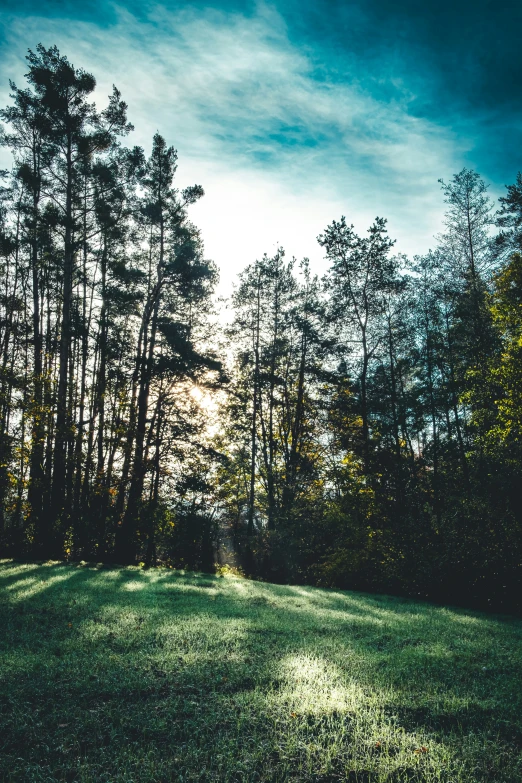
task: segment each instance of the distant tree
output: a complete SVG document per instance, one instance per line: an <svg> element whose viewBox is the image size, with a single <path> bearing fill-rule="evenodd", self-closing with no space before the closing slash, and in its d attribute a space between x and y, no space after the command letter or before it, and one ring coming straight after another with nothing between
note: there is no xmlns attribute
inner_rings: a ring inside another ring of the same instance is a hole
<svg viewBox="0 0 522 783"><path fill-rule="evenodd" d="M199 307L205 312L216 274L212 264L204 260L199 234L187 219L186 207L204 194L200 187L189 188L181 194L172 185L178 153L157 133L154 138L151 156L147 162L141 183L144 190L143 200L140 206L140 221L143 239L147 244L147 271L135 366L133 372L129 421L120 493L119 508L123 509L129 477L128 497L117 531L115 557L121 562L133 562L136 555L136 534L145 479L148 467L148 444L153 436L148 424L152 388L155 378L170 375L177 381L195 377L204 368L219 370L220 364L213 356L199 353L194 343ZM157 397L157 411L152 422L158 426L162 411Z"/></svg>
<svg viewBox="0 0 522 783"><path fill-rule="evenodd" d="M362 424L362 451L365 470L369 470L371 427L371 415L368 388L370 364L376 357L378 351L383 349L384 333L383 319L388 295L397 283L397 260L389 255L394 243L387 235L385 218L377 218L369 229L367 237L359 237L343 216L339 222L334 221L318 239L320 245L325 248L327 259L331 264L326 283L330 296L330 319L336 323L347 361L353 368L353 377L357 379L357 393Z"/></svg>
<svg viewBox="0 0 522 783"><path fill-rule="evenodd" d="M28 54L27 90L11 84L12 102L0 115L6 124L0 142L13 152L14 168L8 185L1 193L1 255L6 279L2 296L0 453L0 492L3 496L2 543L17 552L32 550L37 556L114 557L116 522L121 522L117 551L121 558L133 560L138 547L154 551L154 525L138 522L142 503L160 508L160 476L203 445L197 442L203 427L189 393L190 385L220 372L220 364L208 346L203 350L211 291L217 275L212 264L204 260L201 238L187 218L186 208L204 193L198 185L179 193L171 187L177 155L158 134L154 139L152 157L146 162L142 149L122 149L120 141L132 128L126 117L127 108L116 87L101 113L90 100L96 84L93 75L75 67L54 47L39 46ZM180 443L189 436L196 441L181 448Z"/></svg>
<svg viewBox="0 0 522 783"><path fill-rule="evenodd" d="M234 491L233 512L237 521L241 520L241 502L246 513L247 561L251 556L251 549L262 534L267 534L265 543L274 556L277 547L275 543L294 522L298 506L307 495L318 463L318 420L320 404L318 385L325 353L324 316L319 283L310 273L307 259L301 264L300 275L295 274L293 261L285 262L283 249L279 249L273 257L266 257L245 269L233 297L235 318L228 332L234 350L229 397L223 409L226 431L233 439L227 450L229 464L221 468L221 478ZM242 478L241 483L230 483L230 469L237 471ZM272 556L271 568L277 567Z"/></svg>
<svg viewBox="0 0 522 783"><path fill-rule="evenodd" d="M496 239L496 245L501 254L508 255L515 251L521 252L522 248L522 173L518 172L515 184L507 185L507 194L499 199L500 207L496 214L497 219L496 224L501 230Z"/></svg>
<svg viewBox="0 0 522 783"><path fill-rule="evenodd" d="M489 229L494 225L493 204L487 193L487 185L476 172L464 169L447 184L439 180L448 207L445 216L445 232L439 238L441 255L444 262L444 270L448 278L447 292L453 295L454 312L458 326L455 330L455 337L460 351L464 353L462 360L465 365L469 360L477 364L487 357L490 347L492 333L489 313L485 297L488 282L494 269L496 255Z"/></svg>

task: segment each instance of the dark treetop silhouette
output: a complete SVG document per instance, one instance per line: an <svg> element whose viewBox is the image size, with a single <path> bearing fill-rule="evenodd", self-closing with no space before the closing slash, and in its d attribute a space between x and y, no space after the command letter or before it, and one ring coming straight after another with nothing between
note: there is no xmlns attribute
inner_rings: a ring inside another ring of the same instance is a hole
<svg viewBox="0 0 522 783"><path fill-rule="evenodd" d="M5 124L1 139L14 158L0 193L0 328L0 546L10 556L158 562L211 570L217 531L229 526L245 570L273 581L291 581L401 592L515 609L521 593L522 263L522 187L520 174L496 213L480 175L465 169L441 186L448 212L436 248L412 261L394 253L384 218L377 218L363 237L343 218L332 222L318 238L330 266L323 280L313 276L305 259L299 267L280 250L245 267L231 301L234 315L228 330L216 330L210 303L218 272L205 257L201 236L189 219L190 205L204 195L200 185L180 191L173 185L178 154L156 133L150 156L122 144L129 130L127 107L116 87L102 112L91 102L96 80L52 48L39 46L28 54L27 88L12 85L12 102L0 115ZM209 409L197 401L213 398L216 426L208 428Z"/></svg>

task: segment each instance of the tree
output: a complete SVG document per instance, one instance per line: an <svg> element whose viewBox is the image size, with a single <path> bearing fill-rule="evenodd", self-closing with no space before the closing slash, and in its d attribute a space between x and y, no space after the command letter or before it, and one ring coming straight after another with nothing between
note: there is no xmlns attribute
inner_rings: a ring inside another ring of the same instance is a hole
<svg viewBox="0 0 522 783"><path fill-rule="evenodd" d="M185 403L190 385L219 372L219 363L204 341L209 299L216 275L213 265L204 259L201 238L187 218L186 208L204 192L198 185L178 193L171 185L177 155L157 134L148 164L141 149L122 149L119 139L131 129L120 93L114 87L106 108L99 113L90 99L96 85L93 75L75 67L55 48L38 47L29 53L28 88L22 91L12 84L12 104L1 113L8 126L0 141L13 151L15 164L8 188L2 192L2 255L6 277L2 303L2 406L0 444L2 463L0 481L8 517L2 536L14 546L31 548L37 555L107 557L113 555L116 520L128 522L130 531L136 529L141 503L147 500L160 506L159 476L185 456L178 444L188 435L197 442L202 425ZM121 539L131 550L151 527L144 523L143 529Z"/></svg>
<svg viewBox="0 0 522 783"><path fill-rule="evenodd" d="M362 422L362 449L365 471L369 470L371 428L368 392L368 377L370 364L383 344L383 316L387 296L396 283L397 261L388 255L394 243L387 235L385 218L377 218L368 231L368 236L361 238L354 231L353 225L348 226L343 216L339 222L334 221L318 239L320 245L325 248L327 260L332 264L325 284L331 295L330 306L330 319L337 324L339 333L347 360L352 364L357 382L357 392Z"/></svg>
<svg viewBox="0 0 522 783"><path fill-rule="evenodd" d="M456 330L464 365L469 359L477 364L487 357L492 335L489 314L485 300L485 292L495 264L495 255L489 231L494 222L492 213L493 204L487 195L487 185L476 172L464 169L447 184L439 180L448 208L445 214L445 233L440 236L440 250L443 258L446 273L453 284L455 315L460 327Z"/></svg>
<svg viewBox="0 0 522 783"><path fill-rule="evenodd" d="M318 423L320 405L319 382L323 359L328 349L323 331L324 316L319 281L310 274L308 260L302 262L299 276L294 273L294 261L286 262L281 247L273 257L265 256L243 272L233 299L235 318L229 331L234 350L229 397L223 409L227 431L234 440L227 450L228 464L221 469L221 478L234 492L233 508L237 527L242 515L241 502L246 513L246 567L251 571L256 565L252 559L252 547L259 547L257 568L285 570L283 564L275 565L275 559L282 560L278 542L286 535L285 531L294 524L300 505L314 480L320 453ZM230 473L234 471L243 477L241 484L231 482Z"/></svg>
<svg viewBox="0 0 522 783"><path fill-rule="evenodd" d="M496 239L496 246L501 255L509 255L514 251L522 251L522 173L518 172L515 184L506 186L507 194L499 198L500 208L496 213L497 217L496 224L502 229Z"/></svg>
<svg viewBox="0 0 522 783"><path fill-rule="evenodd" d="M142 309L132 387L128 429L122 479L120 487L120 510L125 500L127 477L130 473L127 503L118 527L116 542L116 557L119 562L133 562L136 554L136 534L147 466L147 424L153 380L160 370L170 372L177 381L192 377L204 367L219 370L219 363L212 357L201 354L195 349L194 336L198 309L207 302L216 278L214 266L203 259L201 242L197 232L187 219L186 207L204 194L199 185L186 189L180 196L172 184L176 168L177 152L157 133L153 140L153 147L141 183L145 193L140 208L140 220L143 238L147 243L147 286Z"/></svg>

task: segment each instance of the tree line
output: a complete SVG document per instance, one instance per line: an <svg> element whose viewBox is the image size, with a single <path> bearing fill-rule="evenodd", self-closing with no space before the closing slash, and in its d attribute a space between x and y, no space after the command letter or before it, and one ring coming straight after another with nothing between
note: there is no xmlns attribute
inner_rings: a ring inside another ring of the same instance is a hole
<svg viewBox="0 0 522 783"><path fill-rule="evenodd" d="M514 610L522 588L522 448L522 175L495 206L480 175L466 168L439 186L446 208L444 225L433 250L412 260L395 252L385 219L378 217L361 237L344 217L329 224L318 238L329 268L323 278L313 275L307 260L286 259L283 247L244 268L231 298L232 320L221 328L212 304L218 270L205 256L201 234L189 219L190 206L205 194L198 184L181 190L174 185L178 153L157 133L149 156L123 143L131 128L124 101L115 87L103 112L94 105L95 77L71 64L57 49L39 46L28 54L27 87L11 86L11 104L0 113L4 125L0 142L11 151L13 164L0 189L0 546L5 555L155 564L212 569L218 530L231 529L244 571L259 578L369 590L380 590ZM217 411L215 426L208 428L209 412L198 389Z"/></svg>

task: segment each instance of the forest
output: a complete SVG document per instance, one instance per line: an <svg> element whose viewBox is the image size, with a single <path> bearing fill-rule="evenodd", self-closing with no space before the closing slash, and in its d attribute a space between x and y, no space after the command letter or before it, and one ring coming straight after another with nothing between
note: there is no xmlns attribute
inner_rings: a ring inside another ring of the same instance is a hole
<svg viewBox="0 0 522 783"><path fill-rule="evenodd" d="M383 216L359 236L348 217L335 216L317 238L324 254L326 274L315 275L307 259L296 261L280 247L274 255L246 260L223 318L214 296L219 270L205 255L204 239L190 218L190 207L205 194L202 186L176 188L177 151L157 132L149 154L124 142L132 127L124 100L116 87L101 111L94 105L95 77L72 64L56 47L29 50L26 86L11 85L11 104L0 111L1 145L11 152L12 169L0 173L0 556L19 559L90 561L213 571L219 531L230 531L244 574L271 582L377 591L512 612L522 609L522 175L516 173L497 204L479 173L466 168L437 184L446 215L430 252L410 259L395 250Z"/></svg>

